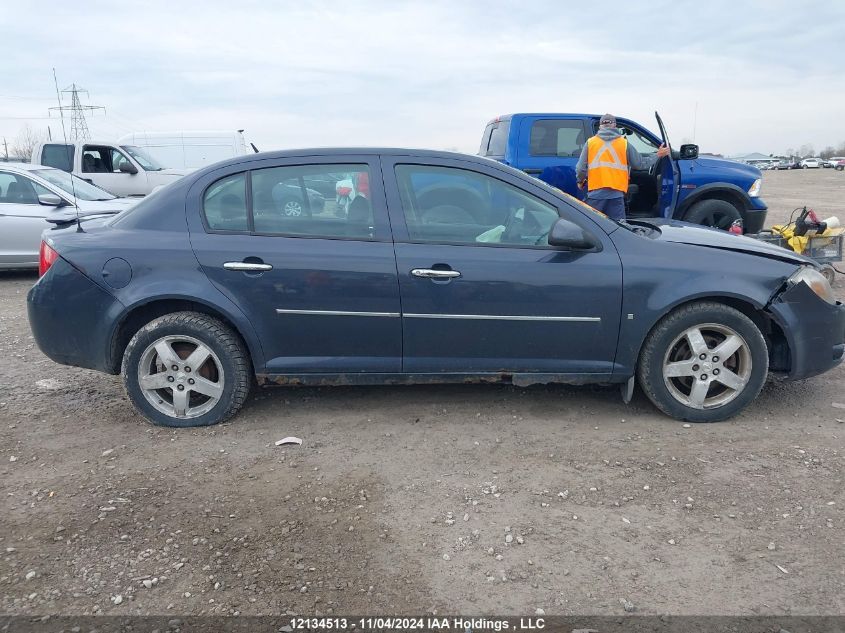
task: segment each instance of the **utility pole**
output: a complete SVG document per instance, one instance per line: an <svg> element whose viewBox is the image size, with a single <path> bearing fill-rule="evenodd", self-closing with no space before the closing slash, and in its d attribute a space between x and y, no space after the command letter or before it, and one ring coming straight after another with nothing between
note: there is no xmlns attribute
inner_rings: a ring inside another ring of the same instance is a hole
<svg viewBox="0 0 845 633"><path fill-rule="evenodd" d="M71 113L71 137L75 140L86 140L90 138L90 133L85 118L85 113L100 110L106 111L103 106L82 105L79 94L84 92L88 97L88 91L78 86L75 83L61 91L63 93L69 93L71 96L71 106L61 105L49 108L50 111L58 111L61 117L66 111Z"/></svg>
<svg viewBox="0 0 845 633"><path fill-rule="evenodd" d="M4 137L3 140L4 150L5 158L8 162L8 149L6 137Z"/></svg>

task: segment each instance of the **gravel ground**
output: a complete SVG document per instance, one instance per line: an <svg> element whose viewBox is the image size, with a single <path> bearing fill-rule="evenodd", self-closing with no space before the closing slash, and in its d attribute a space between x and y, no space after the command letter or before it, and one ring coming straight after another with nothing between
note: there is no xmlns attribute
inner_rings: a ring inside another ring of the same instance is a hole
<svg viewBox="0 0 845 633"><path fill-rule="evenodd" d="M174 431L151 426L132 411L118 378L52 364L33 344L25 314L25 294L36 278L30 274L0 274L0 471L4 493L0 502L0 614L75 614L464 613L622 614L626 612L688 614L844 614L845 606L843 459L845 367L802 383L769 383L756 403L731 422L687 427L658 413L638 391L631 406L624 406L615 388L452 386L256 390L236 420L217 427ZM776 222L804 202L845 219L845 174L828 170L765 173L764 192ZM302 447L276 447L273 442L289 434L304 438Z"/></svg>

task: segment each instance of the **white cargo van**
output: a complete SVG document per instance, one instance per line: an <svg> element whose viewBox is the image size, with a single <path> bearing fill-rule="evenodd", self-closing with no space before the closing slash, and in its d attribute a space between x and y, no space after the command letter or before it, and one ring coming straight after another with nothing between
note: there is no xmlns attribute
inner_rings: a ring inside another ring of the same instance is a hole
<svg viewBox="0 0 845 633"><path fill-rule="evenodd" d="M212 163L250 153L243 135L243 130L236 131L188 131L166 132L133 132L120 138L117 142L143 148L165 166L178 168L200 168Z"/></svg>
<svg viewBox="0 0 845 633"><path fill-rule="evenodd" d="M32 163L56 168L73 174L117 196L126 197L136 197L145 196L160 187L175 181L191 171L184 169L167 169L141 148L127 144L87 141L77 141L69 143L52 142L40 143L34 149L31 159Z"/></svg>

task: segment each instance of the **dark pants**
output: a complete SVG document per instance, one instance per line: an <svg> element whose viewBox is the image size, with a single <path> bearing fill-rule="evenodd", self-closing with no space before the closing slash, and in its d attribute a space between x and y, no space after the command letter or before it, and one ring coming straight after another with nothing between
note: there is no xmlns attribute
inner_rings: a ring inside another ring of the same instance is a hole
<svg viewBox="0 0 845 633"><path fill-rule="evenodd" d="M611 218L615 220L621 220L626 219L624 197L605 199L593 199L588 196L586 202L594 208L604 213Z"/></svg>

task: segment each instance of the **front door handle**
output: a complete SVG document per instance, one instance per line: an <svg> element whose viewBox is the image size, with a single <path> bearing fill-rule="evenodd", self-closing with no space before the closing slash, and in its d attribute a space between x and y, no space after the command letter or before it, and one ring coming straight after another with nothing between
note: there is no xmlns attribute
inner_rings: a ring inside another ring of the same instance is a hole
<svg viewBox="0 0 845 633"><path fill-rule="evenodd" d="M272 270L273 266L265 263L243 262L225 262L223 265L224 269L233 271L254 272L268 271Z"/></svg>
<svg viewBox="0 0 845 633"><path fill-rule="evenodd" d="M411 275L422 278L441 279L450 279L460 277L461 275L460 271L448 270L424 269L415 268L411 270Z"/></svg>

